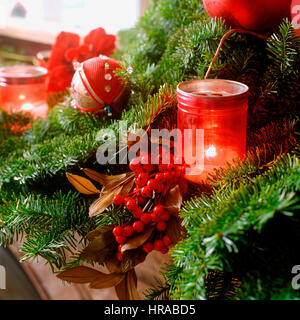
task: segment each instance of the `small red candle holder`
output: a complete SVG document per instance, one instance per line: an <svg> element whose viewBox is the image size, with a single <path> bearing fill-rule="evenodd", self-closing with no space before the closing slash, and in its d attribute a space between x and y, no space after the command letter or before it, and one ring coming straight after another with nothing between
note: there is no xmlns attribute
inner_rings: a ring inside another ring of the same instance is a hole
<svg viewBox="0 0 300 320"><path fill-rule="evenodd" d="M49 109L46 99L46 83L47 69L42 67L32 66L18 65L8 67L0 68L0 108L9 113L16 113L18 112L29 113L34 119L39 118L44 118L47 116Z"/></svg>
<svg viewBox="0 0 300 320"><path fill-rule="evenodd" d="M178 101L178 127L181 131L182 137L182 152L184 160L187 166L186 179L193 182L202 183L215 168L225 167L227 163L231 163L236 158L243 158L245 154L246 144L246 137L247 115L249 88L245 85L238 82L226 80L195 80L184 82L178 85L177 91Z"/></svg>

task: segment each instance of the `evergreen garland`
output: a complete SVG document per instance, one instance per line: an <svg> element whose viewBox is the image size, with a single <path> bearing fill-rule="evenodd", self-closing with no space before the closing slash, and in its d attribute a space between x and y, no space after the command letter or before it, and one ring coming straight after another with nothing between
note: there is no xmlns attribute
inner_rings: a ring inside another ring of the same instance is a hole
<svg viewBox="0 0 300 320"><path fill-rule="evenodd" d="M210 178L210 186L191 186L192 193L185 203L180 213L187 231L182 241L172 249L173 264L167 265L163 271L165 282L158 283L157 288L149 289L145 294L147 299L299 299L299 293L291 288L291 269L299 256L297 251L300 201L299 130L299 66L300 38L294 35L291 24L286 20L270 36L267 42L249 35L233 35L225 42L218 60L211 73L211 77L225 78L245 82L250 88L248 127L247 158L225 169L217 170ZM120 33L123 48L115 55L124 61L124 69L120 73L132 91L128 104L119 119L99 118L92 114L83 114L69 107L71 97L64 103L53 108L47 119L32 122L32 127L21 133L11 128L22 128L32 120L19 115L8 115L1 110L0 120L0 245L12 244L13 237L23 237L21 251L25 253L23 260L44 257L54 271L81 264L82 260L78 253L78 244L86 241L86 234L98 227L125 223L128 218L121 209L111 206L102 215L88 219L88 208L93 199L79 194L74 190L65 177L66 170L77 174L82 166L92 168L105 173L121 172L127 168L100 165L96 163L95 153L101 142L100 129L109 128L118 133L119 120L127 120L131 131L135 128L172 128L176 126L176 84L180 81L196 78L203 78L221 38L228 29L221 19L208 19L200 0L154 0L149 9L133 29ZM132 74L126 71L132 66Z"/></svg>

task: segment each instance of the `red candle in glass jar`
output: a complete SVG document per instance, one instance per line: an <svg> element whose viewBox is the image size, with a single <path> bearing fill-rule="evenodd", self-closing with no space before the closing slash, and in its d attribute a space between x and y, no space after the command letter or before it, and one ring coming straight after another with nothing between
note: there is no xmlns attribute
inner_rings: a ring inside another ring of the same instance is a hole
<svg viewBox="0 0 300 320"><path fill-rule="evenodd" d="M47 69L42 67L32 66L18 65L8 67L0 68L0 108L9 113L13 113L22 112L31 114L34 119L39 118L44 118L47 116L49 109L46 99L46 83Z"/></svg>
<svg viewBox="0 0 300 320"><path fill-rule="evenodd" d="M181 131L182 137L182 152L184 160L187 165L186 175L186 179L193 182L200 183L206 179L208 175L216 168L224 167L227 163L231 163L235 158L244 158L246 146L247 113L249 89L246 85L238 82L227 80L210 80L195 80L184 82L178 85L177 91L178 101L178 127Z"/></svg>

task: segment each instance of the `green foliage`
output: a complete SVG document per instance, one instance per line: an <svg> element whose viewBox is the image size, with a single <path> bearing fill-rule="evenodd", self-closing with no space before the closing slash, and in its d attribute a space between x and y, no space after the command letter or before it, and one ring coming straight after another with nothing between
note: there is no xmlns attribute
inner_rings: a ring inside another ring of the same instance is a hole
<svg viewBox="0 0 300 320"><path fill-rule="evenodd" d="M215 189L211 195L193 199L185 204L181 214L184 219L188 234L186 239L177 245L173 252L175 263L183 269L174 283L179 287L171 293L172 298L197 299L206 299L206 294L204 285L206 276L210 270L218 270L234 273L242 283L248 272L256 272L256 278L261 276L258 270L270 269L267 264L269 261L260 261L261 254L256 251L262 250L255 241L259 242L259 235L264 233L264 228L269 220L274 219L280 214L299 222L298 212L300 208L299 202L300 174L299 159L286 155L280 158L263 174L253 179L251 184L234 185L225 189ZM286 284L290 279L290 273L281 274L281 264L275 263L271 266L278 272L276 276L284 278ZM250 260L243 256L249 254L249 250L253 251L250 256L255 267L254 271L247 264ZM265 248L263 255L267 256L273 254ZM267 285L264 293L269 296ZM243 245L247 248L248 252L243 252ZM250 249L249 247L249 236L252 240ZM293 257L293 256L289 256L289 263ZM255 236L250 237L253 231ZM199 265L204 266L202 271Z"/></svg>
<svg viewBox="0 0 300 320"><path fill-rule="evenodd" d="M94 219L89 219L87 213L86 209L91 202L90 199L86 199L79 197L78 193L69 192L65 194L58 192L49 197L32 194L15 196L2 194L2 202L0 208L0 216L3 225L0 226L0 243L3 245L8 245L12 243L15 238L24 240L20 250L25 254L21 260L31 259L40 256L46 259L52 268L56 267L61 268L66 262L66 250L72 252L76 247L78 237L83 238L87 232L95 228L95 223Z"/></svg>
<svg viewBox="0 0 300 320"><path fill-rule="evenodd" d="M149 299L299 299L299 294L290 288L290 269L294 264L298 264L299 254L297 249L299 224L300 181L298 132L299 128L299 61L300 41L294 34L290 23L285 20L267 42L249 35L233 35L226 40L210 76L245 82L250 88L247 152L246 159L224 169L217 170L210 178L210 193L204 192L200 185L194 196L186 202L181 212L187 231L186 238L172 249L173 262L162 270L165 280L158 283L156 288L148 290L145 295ZM132 93L119 119L113 120L78 111L70 108L70 98L63 104L52 109L46 120L33 121L21 115L0 114L0 245L10 245L14 237L23 240L21 251L25 254L23 260L44 257L53 270L61 269L80 264L79 247L85 244L86 234L93 229L108 225L122 224L132 219L128 212L112 205L102 214L93 218L88 218L88 209L94 197L79 196L64 176L67 170L78 174L80 167L88 167L104 173L122 172L127 166L101 166L96 163L95 152L102 142L100 129L111 129L118 135L120 131L119 120L126 121L130 131L140 128L173 128L176 124L176 86L179 81L194 78L203 78L222 36L228 29L221 20L208 18L200 0L154 0L149 9L134 28L120 33L122 48L115 56L124 62L124 68L119 73ZM31 127L22 133L17 130L30 123ZM124 147L124 141L120 141L120 147Z"/></svg>

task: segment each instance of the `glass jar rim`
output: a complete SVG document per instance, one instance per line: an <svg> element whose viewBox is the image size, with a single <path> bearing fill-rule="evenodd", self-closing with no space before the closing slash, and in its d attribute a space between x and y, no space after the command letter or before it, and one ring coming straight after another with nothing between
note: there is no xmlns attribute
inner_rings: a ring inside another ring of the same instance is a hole
<svg viewBox="0 0 300 320"><path fill-rule="evenodd" d="M0 68L0 82L3 82L7 84L23 84L43 82L48 72L49 71L45 68L39 66L23 65L14 65L16 66L12 66L4 67Z"/></svg>
<svg viewBox="0 0 300 320"><path fill-rule="evenodd" d="M201 79L197 80L191 80L179 83L177 87L177 93L183 96L187 96L192 97L199 99L207 99L211 100L215 99L222 100L227 100L246 97L249 95L249 87L243 83L231 80L221 79ZM231 87L233 89L240 89L235 91L230 92L226 92L226 95L222 94L218 94L218 91L215 91L215 94L212 93L211 95L207 94L195 93L196 88L202 90L206 88L207 90L202 92L207 92L211 91L211 88L213 84L219 85L223 84L227 85L227 89ZM190 92L186 90L188 88L194 88Z"/></svg>

